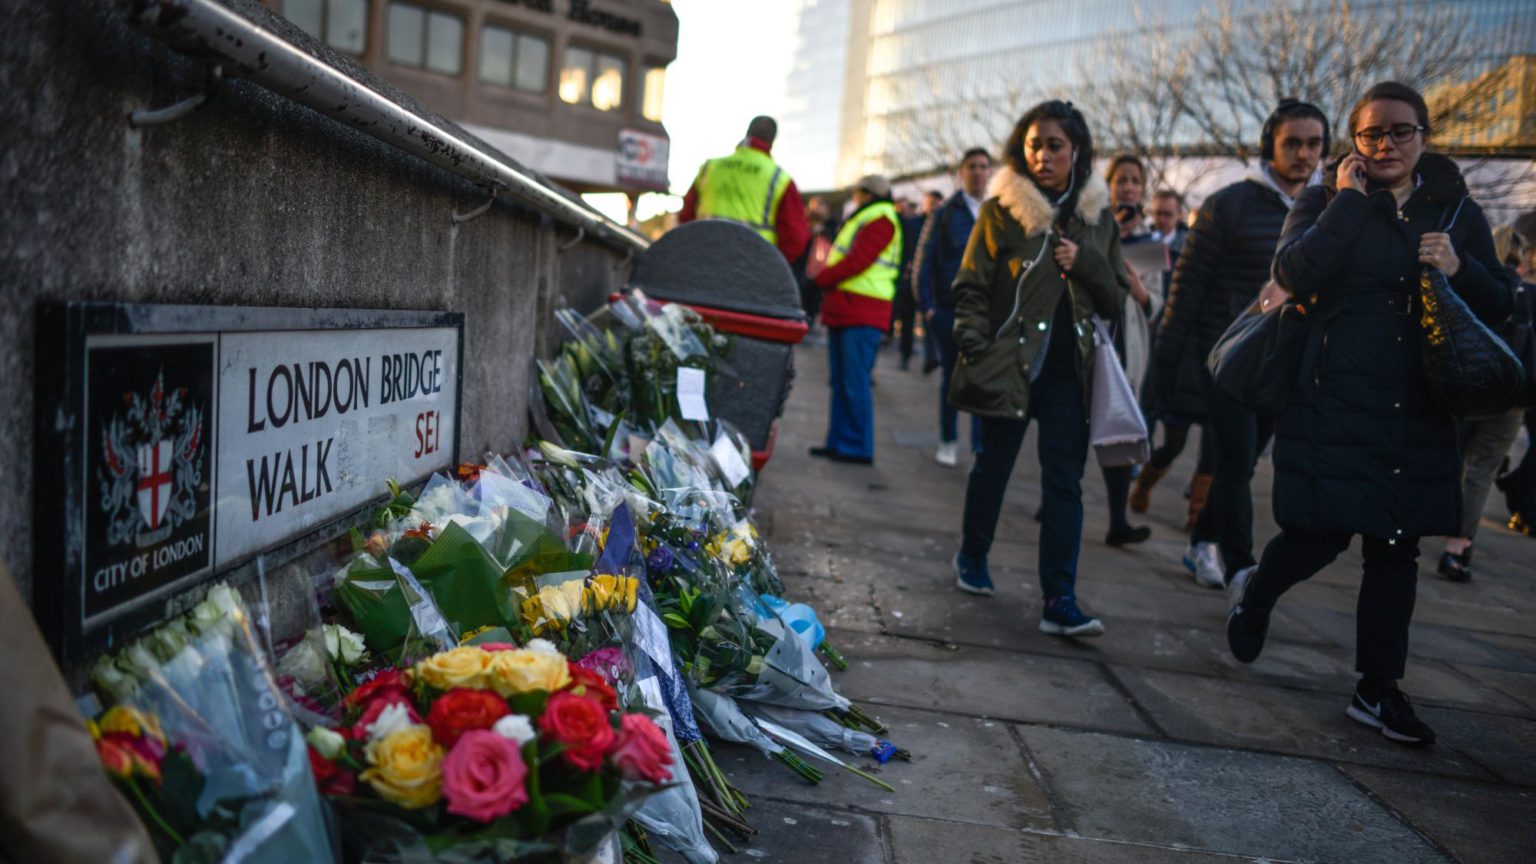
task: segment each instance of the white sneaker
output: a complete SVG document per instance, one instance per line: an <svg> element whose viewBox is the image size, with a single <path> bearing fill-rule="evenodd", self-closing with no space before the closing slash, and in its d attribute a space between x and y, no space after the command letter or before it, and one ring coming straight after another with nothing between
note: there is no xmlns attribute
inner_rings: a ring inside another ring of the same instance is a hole
<svg viewBox="0 0 1536 864"><path fill-rule="evenodd" d="M1229 608L1239 605L1246 587L1252 576L1258 569L1257 565L1251 565L1237 571L1228 587Z"/></svg>
<svg viewBox="0 0 1536 864"><path fill-rule="evenodd" d="M947 467L953 467L957 465L957 443L953 441L948 442L942 442L939 446L935 454L935 459L938 463Z"/></svg>
<svg viewBox="0 0 1536 864"><path fill-rule="evenodd" d="M1225 575L1217 544L1210 542L1192 542L1186 553L1186 563L1191 564L1196 583L1203 587L1215 589L1220 589L1226 586Z"/></svg>

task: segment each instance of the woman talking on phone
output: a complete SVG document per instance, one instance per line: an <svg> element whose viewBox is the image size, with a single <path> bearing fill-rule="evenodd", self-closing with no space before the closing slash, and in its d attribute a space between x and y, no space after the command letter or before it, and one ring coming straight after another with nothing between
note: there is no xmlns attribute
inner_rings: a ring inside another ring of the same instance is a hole
<svg viewBox="0 0 1536 864"><path fill-rule="evenodd" d="M1106 184L1093 173L1093 143L1083 115L1069 103L1051 100L1031 108L1019 121L1005 144L1004 163L991 181L953 286L956 305L954 336L961 357L949 387L952 404L981 418L981 447L969 475L964 508L962 547L954 562L958 588L975 594L994 592L987 561L1009 479L1030 420L1038 422L1038 451L1043 478L1038 573L1044 599L1040 630L1052 635L1089 636L1103 633L1103 624L1077 607L1075 585L1083 522L1081 484L1088 448L1088 391L1094 352L1092 315L1120 315L1128 284Z"/></svg>
<svg viewBox="0 0 1536 864"><path fill-rule="evenodd" d="M1511 314L1513 284L1496 257L1490 229L1454 161L1425 150L1430 130L1428 106L1412 87L1388 82L1373 86L1354 107L1348 122L1353 149L1329 174L1324 184L1302 191L1286 221L1273 267L1278 284L1306 308L1311 331L1297 384L1275 428L1274 514L1281 531L1268 545L1256 570L1243 570L1232 582L1227 642L1237 660L1252 662L1262 650L1274 602L1290 587L1322 570L1360 534L1364 564L1357 606L1356 670L1361 676L1346 714L1397 742L1429 745L1435 737L1396 685L1404 674L1415 595L1419 539L1457 531L1461 510L1456 420L1434 401L1421 373L1419 279L1424 268L1439 269L1477 317L1492 326Z"/></svg>

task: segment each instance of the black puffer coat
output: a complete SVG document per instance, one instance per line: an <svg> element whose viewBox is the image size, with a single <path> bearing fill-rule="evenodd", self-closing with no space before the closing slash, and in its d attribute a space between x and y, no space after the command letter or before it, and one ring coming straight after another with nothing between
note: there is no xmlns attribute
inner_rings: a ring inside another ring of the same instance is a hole
<svg viewBox="0 0 1536 864"><path fill-rule="evenodd" d="M1176 265L1154 345L1151 389L1158 410L1197 420L1205 415L1203 378L1210 376L1204 361L1218 339L1267 282L1277 243L1289 208L1278 192L1257 176L1228 186L1211 195L1200 207Z"/></svg>
<svg viewBox="0 0 1536 864"><path fill-rule="evenodd" d="M1439 230L1468 189L1454 162L1436 154L1424 154L1416 168L1422 183L1399 211L1390 190L1362 193L1315 186L1302 192L1286 222L1273 270L1282 287L1311 306L1309 337L1298 386L1276 426L1274 512L1281 527L1320 533L1357 533L1381 539L1413 541L1422 536L1455 534L1460 522L1460 472L1455 420L1433 401L1421 372L1417 248L1422 234ZM1498 324L1511 313L1514 280L1497 259L1488 223L1476 202L1467 202L1450 234L1461 265L1450 284L1485 323Z"/></svg>

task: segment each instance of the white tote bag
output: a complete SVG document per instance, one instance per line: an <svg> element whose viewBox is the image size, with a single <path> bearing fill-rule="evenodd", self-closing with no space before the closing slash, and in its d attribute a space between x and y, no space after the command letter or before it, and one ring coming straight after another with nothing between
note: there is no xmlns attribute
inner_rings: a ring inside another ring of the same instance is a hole
<svg viewBox="0 0 1536 864"><path fill-rule="evenodd" d="M1095 318L1095 351L1090 414L1090 442L1101 467L1120 467L1146 462L1150 457L1150 445L1147 427L1138 402L1115 351L1113 340L1103 322Z"/></svg>

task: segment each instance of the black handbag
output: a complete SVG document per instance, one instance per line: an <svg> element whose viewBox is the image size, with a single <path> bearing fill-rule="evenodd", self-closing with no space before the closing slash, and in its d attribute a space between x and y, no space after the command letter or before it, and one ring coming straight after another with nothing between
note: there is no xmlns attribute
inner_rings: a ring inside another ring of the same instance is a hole
<svg viewBox="0 0 1536 864"><path fill-rule="evenodd" d="M1425 267L1421 274L1420 285L1422 342L1421 365L1428 386L1440 405L1456 417L1486 417L1504 413L1520 404L1526 384L1526 373L1520 360L1506 343L1476 316L1452 288L1446 275L1441 270ZM1441 232L1448 233L1465 202L1464 197Z"/></svg>
<svg viewBox="0 0 1536 864"><path fill-rule="evenodd" d="M1285 408L1297 379L1307 337L1306 307L1289 299L1266 311L1262 310L1259 300L1255 299L1232 323L1214 345L1206 361L1216 385L1241 405L1261 414L1278 415Z"/></svg>

